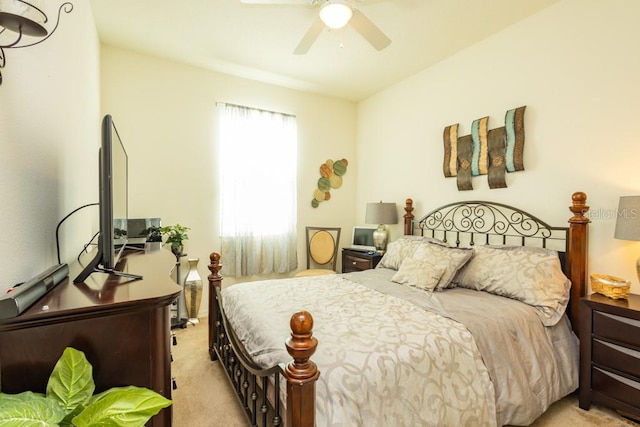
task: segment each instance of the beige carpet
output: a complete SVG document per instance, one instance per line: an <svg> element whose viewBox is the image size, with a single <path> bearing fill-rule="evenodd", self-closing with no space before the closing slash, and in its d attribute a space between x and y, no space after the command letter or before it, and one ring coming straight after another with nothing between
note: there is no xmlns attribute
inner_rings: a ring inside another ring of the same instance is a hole
<svg viewBox="0 0 640 427"><path fill-rule="evenodd" d="M227 382L226 376L217 362L211 362L208 353L208 333L206 320L202 319L198 325L189 324L186 329L174 329L178 344L172 347L173 360L172 371L178 387L173 393L173 427L244 427L248 425L242 413L235 397ZM538 427L566 427L573 426L588 427L605 426L609 427L636 426L640 425L621 417L613 411L594 405L587 411L581 410L577 403L577 396L573 394L556 403L531 426Z"/></svg>

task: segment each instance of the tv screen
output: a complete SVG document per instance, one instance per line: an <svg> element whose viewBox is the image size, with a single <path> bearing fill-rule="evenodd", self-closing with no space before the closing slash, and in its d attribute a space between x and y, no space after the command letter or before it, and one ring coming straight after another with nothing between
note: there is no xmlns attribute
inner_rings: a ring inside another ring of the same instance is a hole
<svg viewBox="0 0 640 427"><path fill-rule="evenodd" d="M102 122L102 135L99 153L99 232L97 252L92 260L74 280L75 283L83 282L91 273L96 271L114 274L136 279L142 278L139 276L115 271L116 266L126 246L127 241L128 211L128 157L124 146L111 116L106 114Z"/></svg>
<svg viewBox="0 0 640 427"><path fill-rule="evenodd" d="M128 156L111 116L107 115L103 118L102 131L103 135L100 153L102 167L105 169L106 174L102 174L103 178L100 182L100 212L101 230L110 230L104 234L111 235L111 239L106 238L102 240L103 250L105 254L102 265L106 269L114 269L127 243L128 211Z"/></svg>

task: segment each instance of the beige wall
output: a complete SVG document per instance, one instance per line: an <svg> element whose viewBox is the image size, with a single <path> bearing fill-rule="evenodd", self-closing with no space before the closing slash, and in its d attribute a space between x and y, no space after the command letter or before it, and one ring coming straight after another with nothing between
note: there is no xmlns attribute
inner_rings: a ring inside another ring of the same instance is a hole
<svg viewBox="0 0 640 427"><path fill-rule="evenodd" d="M640 244L613 239L618 196L640 194L640 131L637 118L640 114L640 58L637 54L640 29L636 22L640 12L640 2L633 0L598 1L594 0L565 0L364 101L358 106L358 172L356 216L362 216L366 201L380 198L402 204L408 196L415 200L415 213L421 214L441 204L457 200L490 199L518 206L555 225L564 225L570 216L568 209L573 191L586 191L592 214L590 233L590 272L607 273L632 279L632 292L640 293L634 267L635 260L640 254ZM525 171L507 175L508 188L489 190L486 176L474 177L474 191L457 192L455 178L444 178L442 171L442 136L444 127L460 122L460 135L470 134L471 121L489 115L489 128L504 126L505 111L525 105ZM397 225L395 235L402 233Z"/></svg>
<svg viewBox="0 0 640 427"><path fill-rule="evenodd" d="M74 11L61 17L59 28L50 38L38 45L21 49L5 49L6 65L1 69L3 80L0 90L0 222L2 226L2 237L0 247L0 294L13 285L28 280L56 263L55 229L58 221L78 206L97 201L97 149L99 138L99 45L91 10L86 1L74 1ZM61 257L63 262L71 262L90 239L97 225L97 208L89 208L69 219L61 228ZM56 21L57 5L45 10L52 24ZM13 35L7 30L0 39L0 44Z"/></svg>
<svg viewBox="0 0 640 427"><path fill-rule="evenodd" d="M408 196L416 201L416 214L455 199L492 199L520 206L557 225L566 223L571 192L587 191L592 211L590 270L634 279L633 292L640 293L633 265L640 252L640 244L612 239L618 196L640 193L637 164L639 132L635 119L640 114L640 88L636 83L640 70L640 59L635 53L640 35L635 19L640 13L640 4L632 0L601 1L565 0L356 105L352 103L249 81L105 46L100 49L88 2L77 0L72 14L62 16L59 31L42 44L24 49L8 49L0 95L0 176L3 202L0 211L4 228L1 249L0 292L17 282L24 281L55 262L54 225L72 209L97 200L97 151L101 114L113 113L131 158L131 216L161 216L165 224L180 222L194 229L186 251L201 259L200 272L205 278L208 253L218 247L216 206L215 139L215 101L229 102L297 114L299 122L299 230L308 224L342 225L345 230L343 244L348 242L351 225L364 223L364 207L368 201L395 201L400 207ZM507 175L508 189L489 190L484 176L473 179L474 191L458 193L454 179L442 177L442 129L457 122L467 134L473 120L488 115L491 128L503 125L505 111L525 104L525 171ZM313 210L309 202L319 176L318 168L327 158L345 157L351 162L342 188L332 192L332 200ZM77 214L63 227L62 260L70 263L97 226L97 212ZM300 241L300 264L304 265L304 244ZM399 224L392 229L392 238L402 233Z"/></svg>
<svg viewBox="0 0 640 427"><path fill-rule="evenodd" d="M299 267L305 267L304 229L306 225L342 226L345 232L341 243L348 243L355 216L356 179L358 163L355 159L356 107L354 103L277 87L213 72L108 46L102 46L102 111L112 115L129 154L130 182L130 217L160 216L164 225L178 223L191 227L190 238L184 246L188 256L200 258L199 271L204 279L208 274L207 265L210 251L219 250L216 157L217 113L215 102L227 102L297 115L299 140L298 165L298 195ZM327 160L345 158L351 162L342 187L331 191L332 198L315 209L310 204L319 176L319 166ZM265 176L264 191L277 184ZM255 215L270 206L255 206Z"/></svg>

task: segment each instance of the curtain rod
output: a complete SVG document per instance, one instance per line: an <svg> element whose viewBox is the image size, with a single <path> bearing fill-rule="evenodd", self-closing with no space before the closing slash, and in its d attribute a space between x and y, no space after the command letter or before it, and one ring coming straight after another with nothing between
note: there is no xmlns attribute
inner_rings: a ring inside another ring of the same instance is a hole
<svg viewBox="0 0 640 427"><path fill-rule="evenodd" d="M296 117L295 115L281 112L263 109L236 104L223 102L216 102L215 104L216 106L220 105L222 106L226 106L226 105L240 108L251 109L256 110L262 112L277 114L290 117Z"/></svg>

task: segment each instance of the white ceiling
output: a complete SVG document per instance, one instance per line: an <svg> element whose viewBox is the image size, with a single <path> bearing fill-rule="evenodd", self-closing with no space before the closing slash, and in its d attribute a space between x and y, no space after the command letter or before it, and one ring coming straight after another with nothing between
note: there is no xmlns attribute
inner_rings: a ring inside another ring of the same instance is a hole
<svg viewBox="0 0 640 427"><path fill-rule="evenodd" d="M350 26L337 30L324 30L306 55L293 55L293 50L318 14L319 6L271 4L243 4L238 0L90 0L100 39L105 44L134 50L229 74L278 85L359 101L398 81L410 76L560 0L350 0L352 4L378 26L392 41L391 46L378 52Z"/></svg>

